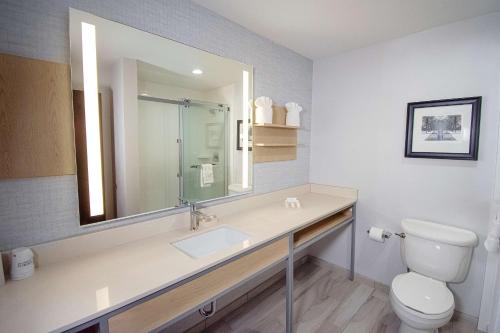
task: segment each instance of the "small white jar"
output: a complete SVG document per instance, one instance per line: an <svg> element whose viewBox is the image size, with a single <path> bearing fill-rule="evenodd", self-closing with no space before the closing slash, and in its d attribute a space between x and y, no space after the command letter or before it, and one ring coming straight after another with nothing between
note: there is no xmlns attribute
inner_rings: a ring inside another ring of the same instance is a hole
<svg viewBox="0 0 500 333"><path fill-rule="evenodd" d="M21 280L31 276L34 274L34 265L33 254L32 250L28 248L23 247L21 248L17 248L12 250L11 259L11 265L10 276L12 280Z"/></svg>

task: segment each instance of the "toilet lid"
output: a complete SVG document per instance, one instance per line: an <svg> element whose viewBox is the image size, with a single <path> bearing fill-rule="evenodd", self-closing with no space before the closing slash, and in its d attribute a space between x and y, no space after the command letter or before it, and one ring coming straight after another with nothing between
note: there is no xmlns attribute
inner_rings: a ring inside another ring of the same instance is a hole
<svg viewBox="0 0 500 333"><path fill-rule="evenodd" d="M412 272L409 273L401 274L395 277L392 283L392 290L395 296L406 306L412 309L425 314L434 315L441 314L450 310L454 305L454 300L453 295L444 282L432 279L416 273Z"/></svg>

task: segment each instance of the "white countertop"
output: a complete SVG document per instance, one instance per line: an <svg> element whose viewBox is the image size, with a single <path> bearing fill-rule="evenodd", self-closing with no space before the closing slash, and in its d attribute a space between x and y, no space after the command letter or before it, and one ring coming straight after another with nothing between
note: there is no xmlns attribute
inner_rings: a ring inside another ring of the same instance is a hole
<svg viewBox="0 0 500 333"><path fill-rule="evenodd" d="M302 205L300 209L286 209L282 200L264 204L258 207L221 217L218 222L202 225L197 233L203 232L224 224L229 225L249 235L251 239L245 248L241 245L237 245L213 255L197 259L192 258L172 246L171 242L194 234L186 228L171 231L111 248L101 252L55 263L38 268L33 277L20 281L10 281L0 288L0 332L16 333L55 332L63 331L96 318L171 285L263 243L299 228L324 216L340 210L353 204L357 199L310 192L298 195Z"/></svg>

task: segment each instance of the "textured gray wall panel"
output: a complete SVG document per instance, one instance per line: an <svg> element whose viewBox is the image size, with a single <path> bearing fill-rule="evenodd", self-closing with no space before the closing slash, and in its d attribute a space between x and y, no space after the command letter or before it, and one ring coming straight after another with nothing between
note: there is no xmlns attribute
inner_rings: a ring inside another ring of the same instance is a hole
<svg viewBox="0 0 500 333"><path fill-rule="evenodd" d="M0 5L0 52L64 63L69 63L68 8L71 7L172 39L216 54L237 60L254 66L254 96L268 95L279 104L294 101L304 106L303 127L299 132L298 160L294 161L258 164L254 166L255 192L260 193L306 183L309 177L309 152L312 85L312 61L247 30L240 26L206 9L186 0L145 1L119 0L104 1L90 0L85 1L43 0L1 0ZM135 223L141 219L130 219L126 221L82 229L78 224L78 206L76 194L76 178L72 176L0 181L0 250L23 245L29 245L129 223Z"/></svg>

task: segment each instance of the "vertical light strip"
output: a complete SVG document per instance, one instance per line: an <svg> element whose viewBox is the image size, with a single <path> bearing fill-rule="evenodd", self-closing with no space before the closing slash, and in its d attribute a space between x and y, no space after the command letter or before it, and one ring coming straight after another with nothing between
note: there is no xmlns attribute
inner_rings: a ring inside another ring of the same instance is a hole
<svg viewBox="0 0 500 333"><path fill-rule="evenodd" d="M103 200L102 168L101 155L101 144L100 121L98 98L97 66L96 57L96 34L94 25L82 22L82 48L83 70L84 92L85 118L87 153L88 181L89 188L90 216L102 215L104 213Z"/></svg>
<svg viewBox="0 0 500 333"><path fill-rule="evenodd" d="M243 101L242 106L243 107L242 111L243 127L242 125L243 134L242 136L243 140L242 153L242 189L248 189L248 181L249 177L248 172L249 168L248 161L248 138L249 126L248 122L249 118L249 71L243 71L243 82L242 97Z"/></svg>

